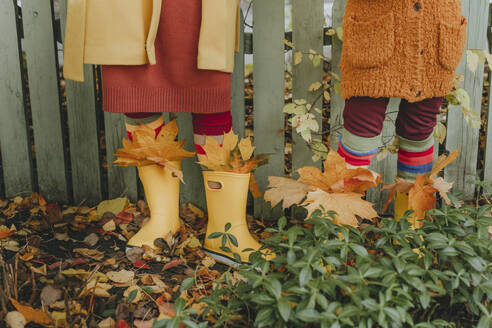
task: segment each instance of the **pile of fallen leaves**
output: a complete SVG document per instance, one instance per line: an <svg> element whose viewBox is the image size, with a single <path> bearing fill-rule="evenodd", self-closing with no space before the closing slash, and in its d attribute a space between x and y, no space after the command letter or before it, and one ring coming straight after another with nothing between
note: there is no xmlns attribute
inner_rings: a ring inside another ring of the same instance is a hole
<svg viewBox="0 0 492 328"><path fill-rule="evenodd" d="M427 174L419 174L414 182L399 178L395 178L395 183L390 185L384 186L381 190L389 190L388 199L385 205L385 210L394 199L397 192L408 193L408 209L414 211L415 218L423 218L428 210L436 208L436 196L437 191L447 205L451 205L451 202L447 194L453 186L453 183L447 182L441 177L436 176L459 156L459 151L455 150L448 155L443 154L436 160L431 171ZM416 227L421 227L423 223L419 221Z"/></svg>
<svg viewBox="0 0 492 328"><path fill-rule="evenodd" d="M298 170L299 178L295 180L289 178L270 176L268 189L265 193L265 200L271 202L272 208L282 201L284 209L296 204L303 206L308 210L308 217L316 210L321 208L336 212L335 222L341 225L345 224L353 226L359 226L359 218L372 219L377 217L377 213L373 208L373 204L363 199L366 190L375 187L379 184L381 176L368 169L362 168L353 169L348 168L343 157L331 150L323 164L324 172L315 167L304 167Z"/></svg>
<svg viewBox="0 0 492 328"><path fill-rule="evenodd" d="M158 164L167 168L177 175L182 180L183 175L180 169L173 162L180 161L186 158L193 157L195 153L184 150L185 144L183 140L176 140L178 133L178 128L177 121L173 120L163 126L158 135L155 136L155 130L142 123L137 130L132 133L133 138L132 142L126 138L122 138L123 148L118 149L115 155L117 159L114 164L120 166L142 166L154 164Z"/></svg>
<svg viewBox="0 0 492 328"><path fill-rule="evenodd" d="M126 242L144 224L150 213L144 201L131 204L125 197L102 202L97 207L75 206L60 208L57 204L47 203L42 196L34 193L30 196L0 201L0 320L9 323L11 327L23 327L27 323L45 326L70 327L151 327L157 318L169 318L175 315L174 301L179 297L186 299L187 305L199 311L203 306L198 299L210 293L215 282L227 268L217 263L201 250L206 228L206 217L202 211L190 204L181 206L181 214L184 224L178 233L163 240L157 240L157 249L146 247L140 248L136 247L126 252ZM250 222L250 226L260 230L255 222ZM189 287L191 282L194 286L185 291L183 286Z"/></svg>
<svg viewBox="0 0 492 328"><path fill-rule="evenodd" d="M243 174L252 172L259 167L268 163L269 156L265 154L257 154L253 156L255 148L252 143L251 138L247 137L239 140L238 136L232 130L224 135L222 145L213 137L207 136L203 148L205 152L205 156L199 156L199 164L209 170L230 172ZM250 190L255 198L261 196L257 183L253 175L251 175L250 184Z"/></svg>

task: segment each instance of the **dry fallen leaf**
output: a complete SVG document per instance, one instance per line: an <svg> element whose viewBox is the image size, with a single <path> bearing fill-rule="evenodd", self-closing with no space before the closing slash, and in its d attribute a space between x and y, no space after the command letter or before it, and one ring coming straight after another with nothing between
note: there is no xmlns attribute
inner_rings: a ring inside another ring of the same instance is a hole
<svg viewBox="0 0 492 328"><path fill-rule="evenodd" d="M10 311L12 312L8 312L5 318L5 321L7 325L11 328L24 328L27 322L23 314L17 311Z"/></svg>
<svg viewBox="0 0 492 328"><path fill-rule="evenodd" d="M309 192L305 201L303 204L308 211L308 216L318 209L323 208L327 211L334 211L337 213L335 217L335 223L342 225L358 226L359 224L356 216L367 219L371 219L377 217L377 213L373 208L373 204L360 198L364 195L357 193L328 193L319 189L313 192Z"/></svg>
<svg viewBox="0 0 492 328"><path fill-rule="evenodd" d="M395 183L390 185L386 185L380 189L382 190L380 191L389 190L387 202L385 204L383 210L386 210L395 197L396 193L397 192L401 192L405 193L409 191L413 186L414 183L410 181L406 180L402 178L396 177L395 179Z"/></svg>
<svg viewBox="0 0 492 328"><path fill-rule="evenodd" d="M51 319L47 313L40 309L35 309L29 306L22 305L14 299L10 297L10 300L12 304L17 310L19 312L22 314L27 322L33 322L42 325L47 325L51 323Z"/></svg>
<svg viewBox="0 0 492 328"><path fill-rule="evenodd" d="M111 271L106 273L107 276L111 281L122 284L131 283L134 278L135 274L133 271L123 270L125 269L118 271Z"/></svg>
<svg viewBox="0 0 492 328"><path fill-rule="evenodd" d="M274 207L279 203L283 201L282 207L285 209L295 204L300 204L303 199L305 198L307 193L315 190L315 188L307 184L292 179L281 177L271 176L267 178L269 182L268 189L265 193L264 197L265 201L271 202L271 206Z"/></svg>
<svg viewBox="0 0 492 328"><path fill-rule="evenodd" d="M433 180L434 181L432 185L432 187L438 190L441 197L443 198L447 205L451 205L452 203L449 198L447 194L449 192L453 185L453 183L446 182L442 177L440 177Z"/></svg>
<svg viewBox="0 0 492 328"><path fill-rule="evenodd" d="M154 164L158 164L167 168L182 180L183 175L180 169L174 166L171 162L176 161L180 161L186 158L195 156L193 152L189 152L184 149L184 140L175 140L178 134L178 128L176 119L162 126L163 127L156 138L154 129L142 124L133 133L133 142L126 139L122 139L123 148L118 149L115 155L118 159L113 164L120 166L142 166Z"/></svg>
<svg viewBox="0 0 492 328"><path fill-rule="evenodd" d="M95 249L81 248L75 248L77 249L73 249L73 252L92 259L98 261L102 260L104 257L104 253L101 252Z"/></svg>
<svg viewBox="0 0 492 328"><path fill-rule="evenodd" d="M451 163L456 160L456 159L459 155L459 151L460 150L456 149L449 154L449 157L444 154L438 157L438 159L434 162L433 167L430 174L429 173L429 178L433 179L435 176L447 166Z"/></svg>
<svg viewBox="0 0 492 328"><path fill-rule="evenodd" d="M323 208L328 211L337 211L336 223L358 226L357 216L369 219L377 217L376 211L372 208L372 204L361 199L367 189L377 186L380 181L380 175L366 168L348 169L344 158L331 149L323 164L324 172L317 168L310 166L304 167L298 170L299 180L277 177L269 177L269 185L265 195L265 200L270 201L273 207L282 201L284 209L295 204L300 204L302 200L306 198L301 205L307 208L309 217L316 209Z"/></svg>
<svg viewBox="0 0 492 328"><path fill-rule="evenodd" d="M433 194L439 190L432 187L432 180L424 175L418 175L415 182L413 187L409 190L408 195L408 201L409 209L414 210L414 218L419 219L424 218L425 212L431 209L435 208L436 197ZM421 222L415 224L419 227L421 227L423 223Z"/></svg>

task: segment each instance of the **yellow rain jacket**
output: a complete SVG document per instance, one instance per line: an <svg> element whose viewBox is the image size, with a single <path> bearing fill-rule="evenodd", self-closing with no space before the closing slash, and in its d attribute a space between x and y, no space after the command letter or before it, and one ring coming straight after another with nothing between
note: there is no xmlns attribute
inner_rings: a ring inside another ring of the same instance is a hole
<svg viewBox="0 0 492 328"><path fill-rule="evenodd" d="M112 65L131 65L156 64L155 50L154 43L159 23L162 0L67 0L67 16L64 47L64 67L63 72L66 79L82 82L84 78L83 64ZM238 51L239 47L240 19L239 0L202 0L202 18L197 63L199 69L214 70L226 72L232 72L234 67L234 51Z"/></svg>

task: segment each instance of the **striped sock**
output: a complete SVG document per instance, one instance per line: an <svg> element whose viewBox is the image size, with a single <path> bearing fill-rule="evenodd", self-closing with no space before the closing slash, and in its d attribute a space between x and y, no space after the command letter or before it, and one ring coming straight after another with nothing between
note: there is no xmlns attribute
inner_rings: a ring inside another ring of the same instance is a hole
<svg viewBox="0 0 492 328"><path fill-rule="evenodd" d="M409 180L415 180L418 174L424 174L430 172L432 169L434 157L434 146L433 148L434 138L431 134L429 137L421 141L413 141L399 136L399 142L400 144L398 154L398 171L397 176Z"/></svg>
<svg viewBox="0 0 492 328"><path fill-rule="evenodd" d="M370 164L372 159L377 152L380 138L380 136L372 137L363 137L355 135L348 131L349 130L344 129L340 138L337 153L343 157L348 165L358 167L368 167Z"/></svg>
<svg viewBox="0 0 492 328"><path fill-rule="evenodd" d="M217 141L222 145L223 137L224 133L228 133L232 128L232 116L230 111L220 113L203 114L193 113L192 118L195 146L197 154L201 155L205 155L205 152L202 146L205 144L206 136L211 136L217 139Z"/></svg>
<svg viewBox="0 0 492 328"><path fill-rule="evenodd" d="M140 124L144 124L151 128L153 128L156 136L158 135L164 125L164 118L162 113L126 113L124 119L125 117L125 124L129 140L133 140L132 132L136 130Z"/></svg>

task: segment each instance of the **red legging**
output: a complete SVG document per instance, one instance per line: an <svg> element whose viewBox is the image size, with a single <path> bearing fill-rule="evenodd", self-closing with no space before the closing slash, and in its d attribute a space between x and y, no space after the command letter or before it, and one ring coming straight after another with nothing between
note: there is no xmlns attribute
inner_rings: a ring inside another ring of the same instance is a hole
<svg viewBox="0 0 492 328"><path fill-rule="evenodd" d="M195 134L210 136L214 136L221 135L228 132L232 129L232 116L230 111L221 113L199 114L192 113L193 130ZM153 113L137 112L139 113L125 113L124 115L130 118L137 119L141 119L145 118L150 117L156 114L155 112ZM198 154L204 154L203 148L199 145L195 145Z"/></svg>

